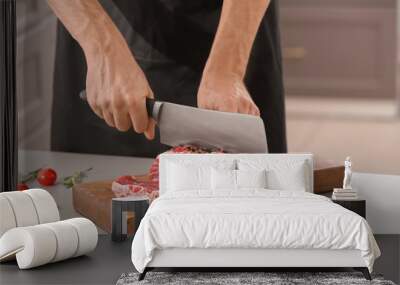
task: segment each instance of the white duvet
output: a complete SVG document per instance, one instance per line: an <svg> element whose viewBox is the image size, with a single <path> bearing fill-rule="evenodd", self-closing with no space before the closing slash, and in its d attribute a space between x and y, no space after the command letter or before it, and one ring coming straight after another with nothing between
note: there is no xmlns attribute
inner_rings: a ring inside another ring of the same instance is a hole
<svg viewBox="0 0 400 285"><path fill-rule="evenodd" d="M278 249L282 248L297 249L359 249L367 267L372 271L374 260L381 254L367 222L360 216L334 203L325 197L305 192L260 190L252 189L225 193L221 192L219 196L203 194L200 197L197 191L188 191L167 193L154 201L141 222L132 244L132 261L137 270L141 273L152 258L155 249L175 248L269 248Z"/></svg>

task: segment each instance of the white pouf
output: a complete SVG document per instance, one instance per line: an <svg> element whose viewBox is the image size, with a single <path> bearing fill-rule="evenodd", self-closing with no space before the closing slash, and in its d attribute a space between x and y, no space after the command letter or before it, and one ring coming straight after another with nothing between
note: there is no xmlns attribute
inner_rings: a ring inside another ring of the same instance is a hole
<svg viewBox="0 0 400 285"><path fill-rule="evenodd" d="M56 203L51 195L46 190L40 189L31 189L23 191L4 192L0 193L0 211L1 215L0 228L0 236L10 229L16 227L30 226L45 223L59 221L60 217Z"/></svg>
<svg viewBox="0 0 400 285"><path fill-rule="evenodd" d="M93 222L85 218L77 218L61 221L59 221L59 214L56 203L53 198L47 191L40 189L30 189L22 192L18 191L0 193L0 262L16 258L18 265L20 269L26 269L78 256L83 255L95 249L98 239L98 232L96 227Z"/></svg>
<svg viewBox="0 0 400 285"><path fill-rule="evenodd" d="M54 262L86 254L91 251L97 246L98 234L96 226L89 220L84 218L75 218L73 219L34 226L14 228L8 231L0 238L0 260L8 260L15 255L18 265L20 269L26 269L39 266L47 263Z"/></svg>
<svg viewBox="0 0 400 285"><path fill-rule="evenodd" d="M98 239L98 232L96 227L93 222L85 218L76 218L63 221L72 225L78 233L79 241L77 249L74 255L74 257L82 255L95 249Z"/></svg>
<svg viewBox="0 0 400 285"><path fill-rule="evenodd" d="M49 228L55 236L58 244L63 246L58 247L55 255L51 261L54 262L69 258L74 256L77 251L78 247L79 239L78 233L73 227L72 229L70 224L64 221L60 222L50 223L42 226Z"/></svg>
<svg viewBox="0 0 400 285"><path fill-rule="evenodd" d="M10 202L4 196L0 195L0 237L6 232L11 229L17 227L14 214Z"/></svg>
<svg viewBox="0 0 400 285"><path fill-rule="evenodd" d="M40 189L30 189L21 193L29 195L32 200L36 210L37 216L38 214L39 224L49 223L61 220L60 219L59 212L56 204L54 199L47 191Z"/></svg>
<svg viewBox="0 0 400 285"><path fill-rule="evenodd" d="M39 221L34 204L32 200L28 194L21 192L4 192L0 194L7 199L11 206L16 223L17 227L31 226L34 225L39 224Z"/></svg>

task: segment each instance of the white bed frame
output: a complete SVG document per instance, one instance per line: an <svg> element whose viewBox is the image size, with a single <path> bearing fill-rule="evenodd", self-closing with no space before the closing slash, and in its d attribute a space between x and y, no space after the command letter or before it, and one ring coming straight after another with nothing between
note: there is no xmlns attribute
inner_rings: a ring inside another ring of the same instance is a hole
<svg viewBox="0 0 400 285"><path fill-rule="evenodd" d="M217 249L213 248L207 249L194 249L172 248L173 249L155 250L152 261L147 265L150 267L242 267L365 267L365 262L362 258L359 250L337 250L303 249L239 249L235 248L229 249Z"/></svg>
<svg viewBox="0 0 400 285"><path fill-rule="evenodd" d="M178 248L172 248L170 249L156 250L152 260L140 275L138 280L142 280L147 272L155 268L223 268L237 268L239 272L249 268L294 268L298 267L303 268L336 268L351 267L362 272L367 280L371 280L371 277L359 250L340 250L318 249L240 249L236 248L218 249L212 248L208 249ZM313 158L311 154L225 154L221 155L215 154L208 154L204 155L194 154L165 154L160 156L160 196L168 190L162 186L166 185L167 176L166 165L167 161L171 161L184 159L197 160L203 160L207 155L207 159L230 159L235 160L240 158L259 157L274 159L278 159L301 160L305 161L309 169L307 176L308 181L307 192L313 192Z"/></svg>

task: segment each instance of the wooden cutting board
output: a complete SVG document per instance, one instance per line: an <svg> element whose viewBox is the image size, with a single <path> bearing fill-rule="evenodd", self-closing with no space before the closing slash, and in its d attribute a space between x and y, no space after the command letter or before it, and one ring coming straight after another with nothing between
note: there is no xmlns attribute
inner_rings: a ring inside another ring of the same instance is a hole
<svg viewBox="0 0 400 285"><path fill-rule="evenodd" d="M107 232L111 232L111 200L115 197L111 189L111 185L112 181L93 181L79 184L73 187L73 204L76 211L82 215L90 219L98 226ZM330 192L337 187L341 187L344 175L344 166L337 166L327 163L317 163L314 172L314 193L319 194ZM134 232L134 215L130 214L128 216L128 232ZM136 177L141 181L149 181L149 177L145 175L141 175Z"/></svg>
<svg viewBox="0 0 400 285"><path fill-rule="evenodd" d="M111 189L112 181L94 181L92 182L87 182L75 185L72 189L73 197L73 206L77 212L93 221L96 225L105 231L111 233L111 201L115 196ZM128 233L133 232L134 230L134 215L129 213L128 214ZM147 181L150 179L145 175L136 176L139 181Z"/></svg>

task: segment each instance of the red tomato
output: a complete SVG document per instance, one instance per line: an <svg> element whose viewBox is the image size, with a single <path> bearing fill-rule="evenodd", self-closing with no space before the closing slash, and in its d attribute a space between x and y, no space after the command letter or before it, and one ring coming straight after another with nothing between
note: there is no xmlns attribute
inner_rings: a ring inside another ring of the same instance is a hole
<svg viewBox="0 0 400 285"><path fill-rule="evenodd" d="M27 184L23 183L18 183L17 186L17 190L19 191L23 191L29 189L29 186Z"/></svg>
<svg viewBox="0 0 400 285"><path fill-rule="evenodd" d="M38 173L36 178L39 184L43 186L47 186L54 185L57 179L57 174L53 169L49 168L42 168Z"/></svg>

